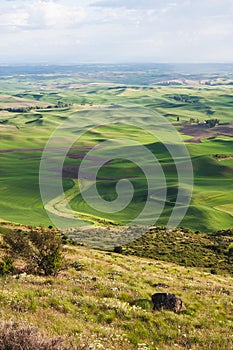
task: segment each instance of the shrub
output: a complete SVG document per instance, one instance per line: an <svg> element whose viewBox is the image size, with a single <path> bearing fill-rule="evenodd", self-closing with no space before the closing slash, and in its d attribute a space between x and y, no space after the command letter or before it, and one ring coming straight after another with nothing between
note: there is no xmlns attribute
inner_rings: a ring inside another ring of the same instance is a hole
<svg viewBox="0 0 233 350"><path fill-rule="evenodd" d="M78 261L75 261L69 265L74 268L76 271L80 271L85 269L86 267L86 265Z"/></svg>
<svg viewBox="0 0 233 350"><path fill-rule="evenodd" d="M0 262L0 276L2 276L12 273L14 269L13 263L13 259L11 257L7 256L6 256L2 258Z"/></svg>
<svg viewBox="0 0 233 350"><path fill-rule="evenodd" d="M57 338L49 339L39 333L38 329L32 326L25 325L21 325L15 321L10 321L6 322L2 322L0 325L0 350L61 350L71 350L78 349L71 346L67 347L64 343L64 341L61 337Z"/></svg>
<svg viewBox="0 0 233 350"><path fill-rule="evenodd" d="M122 247L123 246L115 246L114 249L115 254L116 253L120 253L121 254L123 250Z"/></svg>
<svg viewBox="0 0 233 350"><path fill-rule="evenodd" d="M34 230L33 229L27 233L19 231L7 232L3 234L3 242L7 251L9 255L12 259L22 258L25 262L27 266L27 272L39 274L43 272L46 275L56 275L60 270L62 266L62 241L61 236L57 233L53 231L48 231L44 230L40 231Z"/></svg>

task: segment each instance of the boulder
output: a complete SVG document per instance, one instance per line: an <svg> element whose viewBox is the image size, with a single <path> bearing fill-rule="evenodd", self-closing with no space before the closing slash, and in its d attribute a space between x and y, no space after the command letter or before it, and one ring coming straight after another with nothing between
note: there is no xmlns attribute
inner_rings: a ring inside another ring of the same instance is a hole
<svg viewBox="0 0 233 350"><path fill-rule="evenodd" d="M184 304L180 298L174 294L168 293L156 293L152 295L153 310L161 311L162 309L167 310L174 311L172 312L178 313L181 311L186 309L185 305Z"/></svg>

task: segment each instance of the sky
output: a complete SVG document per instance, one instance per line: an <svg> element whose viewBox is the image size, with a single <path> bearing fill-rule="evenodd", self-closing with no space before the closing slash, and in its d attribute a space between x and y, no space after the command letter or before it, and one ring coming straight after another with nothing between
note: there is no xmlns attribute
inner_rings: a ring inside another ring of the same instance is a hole
<svg viewBox="0 0 233 350"><path fill-rule="evenodd" d="M133 62L174 63L205 63L212 62L233 63L233 0L92 0L0 0L0 63L48 63L61 64L84 63L128 63Z"/></svg>

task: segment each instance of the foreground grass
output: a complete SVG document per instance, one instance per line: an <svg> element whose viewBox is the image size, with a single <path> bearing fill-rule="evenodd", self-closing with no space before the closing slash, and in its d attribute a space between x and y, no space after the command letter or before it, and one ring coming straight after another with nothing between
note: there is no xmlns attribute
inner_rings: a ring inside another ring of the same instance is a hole
<svg viewBox="0 0 233 350"><path fill-rule="evenodd" d="M65 251L66 260L69 267L61 272L57 277L34 276L25 274L0 278L0 312L1 318L7 320L12 318L30 323L37 327L51 337L62 336L70 343L83 344L85 349L113 349L117 350L130 349L212 349L231 349L233 345L233 306L231 297L233 290L233 279L228 276L212 275L201 269L188 268L169 263L131 256L123 256L110 252L103 252L82 247L66 246ZM180 314L175 314L169 311L153 312L150 303L152 293L164 291L174 293L181 297L188 309ZM158 283L165 283L169 288L165 289L154 286ZM69 265L76 261L75 268Z"/></svg>

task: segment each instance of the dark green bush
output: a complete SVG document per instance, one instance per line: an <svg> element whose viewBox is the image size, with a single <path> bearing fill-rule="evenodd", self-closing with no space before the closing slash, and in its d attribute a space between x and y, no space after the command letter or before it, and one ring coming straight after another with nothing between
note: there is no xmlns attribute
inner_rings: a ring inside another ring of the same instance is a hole
<svg viewBox="0 0 233 350"><path fill-rule="evenodd" d="M123 246L117 246L115 247L114 248L114 252L116 253L120 253L121 254L123 250L122 247Z"/></svg>
<svg viewBox="0 0 233 350"><path fill-rule="evenodd" d="M13 260L11 257L7 256L3 257L0 261L0 276L8 275L9 274L13 272L14 271Z"/></svg>
<svg viewBox="0 0 233 350"><path fill-rule="evenodd" d="M21 257L26 264L26 268L27 272L38 274L42 273L46 275L55 275L59 272L62 267L62 263L63 259L62 254L62 238L57 232L53 231L42 230L40 231L31 229L31 231L26 233L19 231L13 231L2 234L4 248L5 248L9 256L14 260Z"/></svg>
<svg viewBox="0 0 233 350"><path fill-rule="evenodd" d="M86 265L78 261L75 261L69 265L74 268L76 271L80 271L85 269L86 267Z"/></svg>

